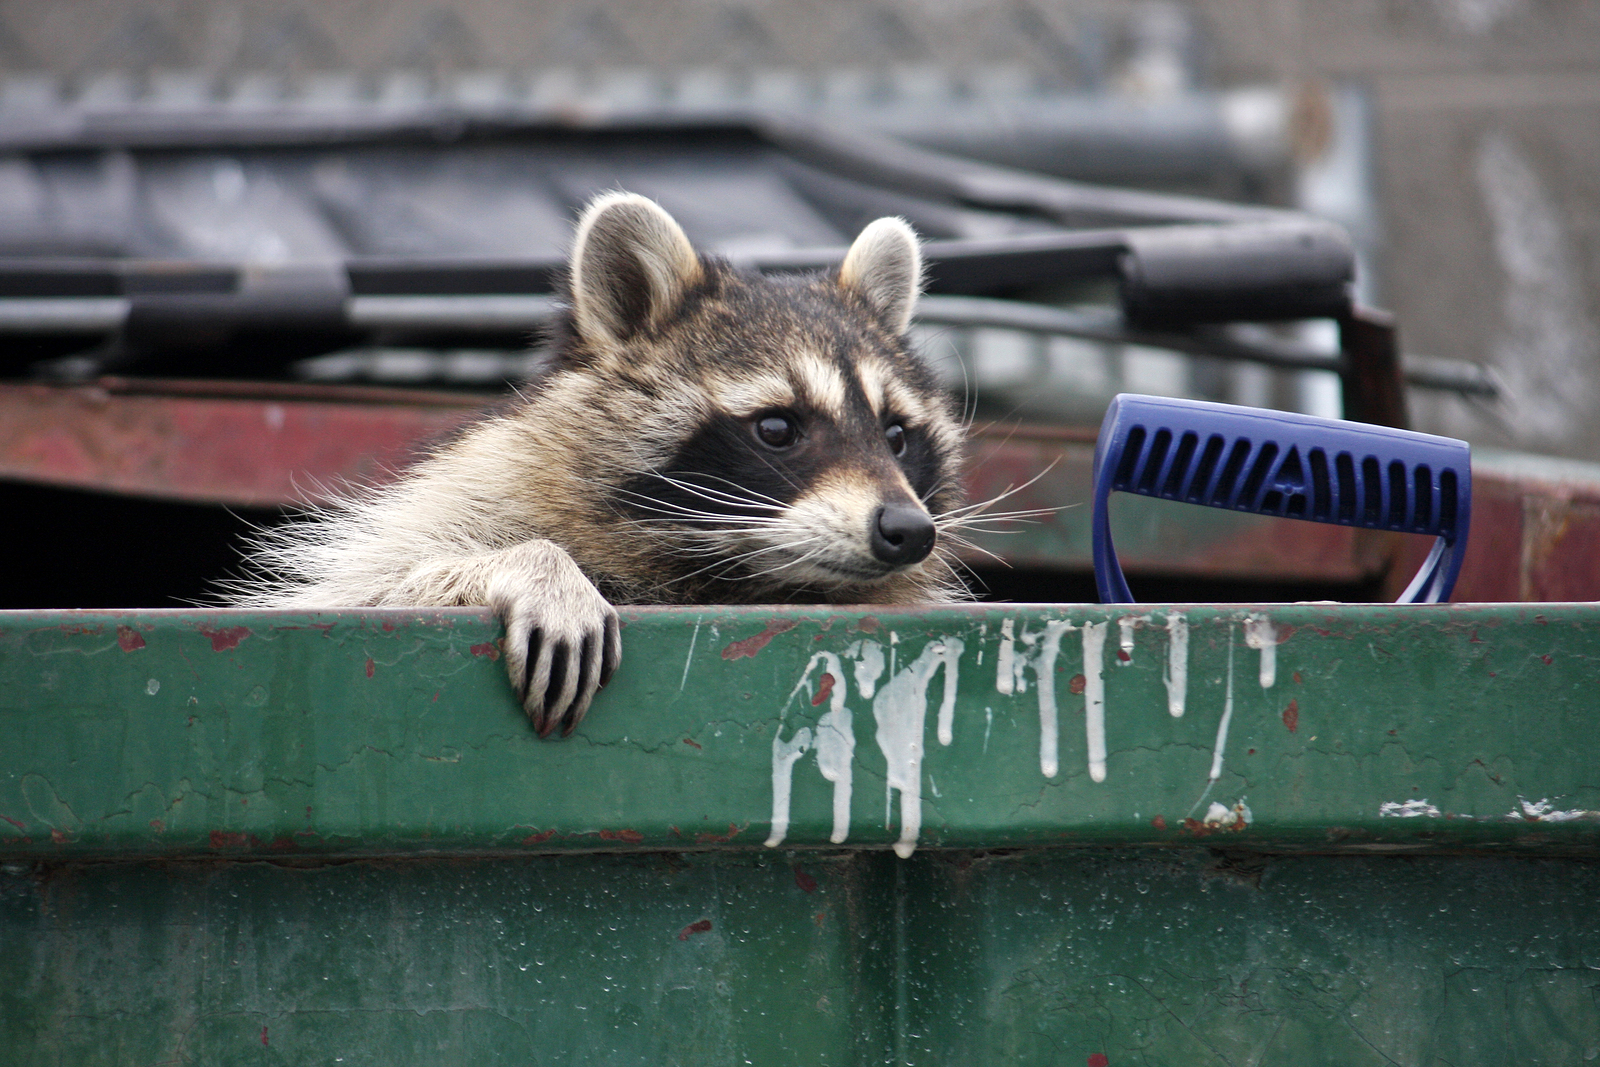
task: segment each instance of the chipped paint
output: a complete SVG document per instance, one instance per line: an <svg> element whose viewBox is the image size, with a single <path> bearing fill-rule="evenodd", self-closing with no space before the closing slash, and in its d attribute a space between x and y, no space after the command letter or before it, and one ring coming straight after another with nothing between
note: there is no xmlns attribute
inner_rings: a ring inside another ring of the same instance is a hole
<svg viewBox="0 0 1600 1067"><path fill-rule="evenodd" d="M746 657L752 658L759 654L776 636L793 630L798 624L798 620L778 618L771 620L763 631L755 636L731 642L722 650L721 658L726 661L733 661Z"/></svg>
<svg viewBox="0 0 1600 1067"><path fill-rule="evenodd" d="M199 633L209 638L213 652L220 652L227 651L237 648L244 639L251 635L251 631L243 626L228 627L219 629L204 625L195 627Z"/></svg>

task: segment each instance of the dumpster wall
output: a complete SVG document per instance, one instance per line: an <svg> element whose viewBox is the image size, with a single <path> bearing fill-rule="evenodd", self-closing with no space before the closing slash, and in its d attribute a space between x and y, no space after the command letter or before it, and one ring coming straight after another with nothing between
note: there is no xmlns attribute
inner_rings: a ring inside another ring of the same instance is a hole
<svg viewBox="0 0 1600 1067"><path fill-rule="evenodd" d="M624 667L571 740L537 742L503 678L497 623L483 611L0 613L0 1044L15 1063L484 1062L974 1064L1579 1062L1600 1048L1594 905L1600 885L1600 733L1593 691L1600 609L1582 605L1381 607L1328 605L1056 607L992 605L934 611L641 609L626 614Z"/></svg>

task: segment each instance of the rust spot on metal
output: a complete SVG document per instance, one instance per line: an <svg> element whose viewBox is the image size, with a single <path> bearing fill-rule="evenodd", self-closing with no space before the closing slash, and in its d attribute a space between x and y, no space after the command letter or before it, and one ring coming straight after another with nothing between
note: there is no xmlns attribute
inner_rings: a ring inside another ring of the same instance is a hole
<svg viewBox="0 0 1600 1067"><path fill-rule="evenodd" d="M1551 665L1553 662L1553 657L1547 653L1540 656L1541 662L1545 665Z"/></svg>
<svg viewBox="0 0 1600 1067"><path fill-rule="evenodd" d="M1082 674L1076 674L1069 680L1068 687L1070 693L1074 695L1082 695L1086 687L1086 677Z"/></svg>
<svg viewBox="0 0 1600 1067"><path fill-rule="evenodd" d="M1109 1059L1104 1053L1096 1053L1090 1055L1087 1059L1086 1067L1109 1067Z"/></svg>
<svg viewBox="0 0 1600 1067"><path fill-rule="evenodd" d="M685 926L678 934L678 939L686 942L691 935L709 932L712 928L712 922L708 919L702 919Z"/></svg>
<svg viewBox="0 0 1600 1067"><path fill-rule="evenodd" d="M373 658L367 657L365 664L365 674L368 679L373 678L375 673L375 662Z"/></svg>
<svg viewBox="0 0 1600 1067"><path fill-rule="evenodd" d="M1301 673L1298 671L1294 671L1292 675L1292 679L1295 684L1303 684L1303 679Z"/></svg>
<svg viewBox="0 0 1600 1067"><path fill-rule="evenodd" d="M1118 648L1117 654L1119 661L1124 663L1131 662L1131 654L1126 650Z"/></svg>
<svg viewBox="0 0 1600 1067"><path fill-rule="evenodd" d="M1286 728L1292 733L1297 731L1299 719L1298 703L1296 699L1291 699L1283 711L1281 717Z"/></svg>
<svg viewBox="0 0 1600 1067"><path fill-rule="evenodd" d="M879 629L880 625L879 621L873 616L869 615L861 618L858 622L856 627L859 632L868 633L874 633Z"/></svg>
<svg viewBox="0 0 1600 1067"><path fill-rule="evenodd" d="M804 892L811 893L817 889L818 883L813 876L797 865L793 868L796 885Z"/></svg>
<svg viewBox="0 0 1600 1067"><path fill-rule="evenodd" d="M118 625L117 630L119 647L125 652L130 652L145 648L146 642L142 635L131 627L124 625Z"/></svg>
<svg viewBox="0 0 1600 1067"><path fill-rule="evenodd" d="M382 631L386 633L392 633L396 628L395 623L391 620L384 620L381 624Z"/></svg>
<svg viewBox="0 0 1600 1067"><path fill-rule="evenodd" d="M212 830L209 835L210 846L214 849L222 850L247 848L256 843L255 836L243 832Z"/></svg>
<svg viewBox="0 0 1600 1067"><path fill-rule="evenodd" d="M556 834L557 830L552 829L528 835L522 839L521 844L526 847L540 844L548 840Z"/></svg>
<svg viewBox="0 0 1600 1067"><path fill-rule="evenodd" d="M268 1027L264 1024L261 1031L261 1042L263 1047L267 1047L269 1043L268 1032Z"/></svg>
<svg viewBox="0 0 1600 1067"><path fill-rule="evenodd" d="M277 852L289 852L298 851L300 847L298 843L292 837L285 835L280 835L272 840L268 847L270 851Z"/></svg>
<svg viewBox="0 0 1600 1067"><path fill-rule="evenodd" d="M149 821L149 825L151 829L158 833L164 832L165 828L163 820L157 818Z"/></svg>
<svg viewBox="0 0 1600 1067"><path fill-rule="evenodd" d="M628 829L622 830L599 830L598 835L602 840L613 841L621 841L629 843L638 843L643 841L643 835L639 831Z"/></svg>
<svg viewBox="0 0 1600 1067"><path fill-rule="evenodd" d="M68 843L72 840L69 834L57 828L51 829L51 839L53 843L59 845Z"/></svg>
<svg viewBox="0 0 1600 1067"><path fill-rule="evenodd" d="M731 840L748 828L748 823L742 827L730 822L728 832L723 834L713 834L709 832L701 832L696 835L696 843L723 843Z"/></svg>
<svg viewBox="0 0 1600 1067"><path fill-rule="evenodd" d="M492 660L497 660L500 655L500 651L496 644L492 642L484 642L486 643L477 644L470 647L471 654L478 657L482 657L486 656Z"/></svg>
<svg viewBox="0 0 1600 1067"><path fill-rule="evenodd" d="M769 622L765 630L752 637L732 642L723 649L720 657L726 661L731 661L746 657L753 658L769 644L774 637L794 629L798 624L798 620L790 619L774 619Z"/></svg>
<svg viewBox="0 0 1600 1067"><path fill-rule="evenodd" d="M0 815L0 819L3 819L20 830L26 830L25 824L20 821L9 816Z"/></svg>
<svg viewBox="0 0 1600 1067"><path fill-rule="evenodd" d="M834 675L825 671L820 678L818 691L811 701L813 707L819 706L831 695L835 682Z"/></svg>
<svg viewBox="0 0 1600 1067"><path fill-rule="evenodd" d="M241 626L230 627L218 629L203 625L196 628L198 632L209 638L214 652L221 652L231 650L237 647L245 637L250 636L251 632L248 628Z"/></svg>
<svg viewBox="0 0 1600 1067"><path fill-rule="evenodd" d="M701 745L690 738L683 738L683 743L703 752L703 749Z"/></svg>
<svg viewBox="0 0 1600 1067"><path fill-rule="evenodd" d="M1167 828L1167 824L1163 816L1158 814L1151 819L1151 824L1157 831L1165 831Z"/></svg>

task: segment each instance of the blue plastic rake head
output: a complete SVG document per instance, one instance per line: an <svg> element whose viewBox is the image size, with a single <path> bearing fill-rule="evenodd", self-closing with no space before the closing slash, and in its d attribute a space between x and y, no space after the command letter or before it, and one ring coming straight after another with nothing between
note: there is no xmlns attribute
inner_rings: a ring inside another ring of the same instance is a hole
<svg viewBox="0 0 1600 1067"><path fill-rule="evenodd" d="M1102 603L1134 602L1111 541L1108 512L1109 495L1119 491L1225 509L1364 528L1436 535L1436 545L1398 602L1429 603L1448 600L1459 572L1468 536L1471 492L1470 447L1463 441L1397 429L1269 410L1170 398L1123 394L1113 399L1101 427L1094 458L1093 549L1097 584Z"/></svg>

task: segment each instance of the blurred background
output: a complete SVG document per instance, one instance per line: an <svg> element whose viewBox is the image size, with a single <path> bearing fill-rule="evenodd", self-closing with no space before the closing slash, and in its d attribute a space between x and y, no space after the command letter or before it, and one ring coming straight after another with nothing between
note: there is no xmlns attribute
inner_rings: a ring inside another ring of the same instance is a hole
<svg viewBox="0 0 1600 1067"><path fill-rule="evenodd" d="M1126 330L1113 277L1020 270L1017 249L1083 229L1205 214L1201 201L1325 218L1349 236L1355 303L1391 311L1398 329L1405 420L1414 428L1573 461L1600 461L1600 4L1579 0L615 0L396 0L392 2L0 0L0 377L37 389L94 386L107 396L194 394L194 380L278 382L279 392L250 394L284 413L285 387L410 388L409 410L450 411L449 395L487 393L521 373L576 206L594 190L622 183L662 200L701 244L767 270L820 265L868 217L901 212L969 271L940 274L919 337L982 420L1055 427L1081 445L1116 391L1182 395L1350 417L1335 315L1245 313L1196 340ZM66 431L62 392L14 394L0 446L14 505L62 516L60 545L109 521L92 496L54 495L62 486L144 500L220 504L264 522L301 488L127 470L129 450L174 454L173 416L110 445L97 428ZM1147 571L1270 583L1245 590L1283 592L1284 568L1170 562L1188 549L1151 518ZM362 460L285 458L282 478L362 475L402 459L411 423ZM1340 546L1341 569L1310 577L1298 591L1377 591L1373 549ZM215 295L251 295L253 322L181 318ZM1043 328L971 301L993 297L1062 313ZM1018 557L1083 560L1077 532ZM118 526L201 528L215 510ZM1542 467L1545 482L1591 484L1592 470ZM270 316L293 305L300 322L290 337ZM1539 594L1526 560L1512 592ZM1145 196L1109 200L1076 182ZM227 566L221 549L191 569ZM146 559L172 540L151 534Z"/></svg>

